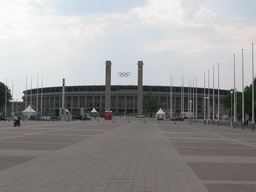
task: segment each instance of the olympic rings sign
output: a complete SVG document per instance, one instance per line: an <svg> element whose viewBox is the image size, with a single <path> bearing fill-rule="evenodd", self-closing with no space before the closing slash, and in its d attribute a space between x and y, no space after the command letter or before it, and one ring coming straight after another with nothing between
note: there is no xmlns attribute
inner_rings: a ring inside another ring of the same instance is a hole
<svg viewBox="0 0 256 192"><path fill-rule="evenodd" d="M131 73L129 72L120 72L117 74L121 77L127 77L131 75Z"/></svg>

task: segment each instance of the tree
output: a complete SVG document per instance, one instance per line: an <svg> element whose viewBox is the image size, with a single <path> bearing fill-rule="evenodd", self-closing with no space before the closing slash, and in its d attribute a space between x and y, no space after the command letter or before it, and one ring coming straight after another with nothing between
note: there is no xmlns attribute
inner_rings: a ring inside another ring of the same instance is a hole
<svg viewBox="0 0 256 192"><path fill-rule="evenodd" d="M155 112L156 112L161 108L167 107L167 105L166 104L161 102L160 97L156 95L153 95L151 91L147 93L146 92L146 97L144 97L143 102L143 109L149 112L150 112L150 116L152 117L152 113Z"/></svg>
<svg viewBox="0 0 256 192"><path fill-rule="evenodd" d="M0 82L0 108L1 110L4 105L5 107L5 97L6 87L7 89L7 106L11 105L10 104L10 102L9 102L12 98L10 91L11 92L9 88L7 87L6 86L4 83Z"/></svg>
<svg viewBox="0 0 256 192"><path fill-rule="evenodd" d="M245 113L247 113L250 117L251 119L252 115L252 83L249 87L245 87L244 92L244 107ZM237 109L238 117L241 118L242 116L242 94L243 93L239 92L237 94ZM230 109L231 107L231 93L229 92L223 99L223 106ZM255 100L254 105L254 109L255 111L256 103L256 90L254 90ZM234 106L234 92L232 88L230 91L233 91L232 99L233 99L232 103ZM256 78L254 81L254 87L256 87ZM233 109L235 108L232 105ZM233 111L232 112L233 114Z"/></svg>

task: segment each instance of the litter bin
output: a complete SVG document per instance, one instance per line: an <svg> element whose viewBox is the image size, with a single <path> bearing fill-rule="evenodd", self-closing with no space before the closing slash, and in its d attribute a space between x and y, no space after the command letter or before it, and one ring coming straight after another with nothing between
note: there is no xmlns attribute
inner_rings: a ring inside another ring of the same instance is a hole
<svg viewBox="0 0 256 192"><path fill-rule="evenodd" d="M105 114L104 118L105 116L105 120L112 120L112 111L106 111Z"/></svg>

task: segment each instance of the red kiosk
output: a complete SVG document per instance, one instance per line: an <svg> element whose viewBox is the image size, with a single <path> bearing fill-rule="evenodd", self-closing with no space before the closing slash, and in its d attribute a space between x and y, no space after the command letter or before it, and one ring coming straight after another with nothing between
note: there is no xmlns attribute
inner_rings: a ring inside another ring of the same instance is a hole
<svg viewBox="0 0 256 192"><path fill-rule="evenodd" d="M112 120L112 111L105 111L105 120Z"/></svg>

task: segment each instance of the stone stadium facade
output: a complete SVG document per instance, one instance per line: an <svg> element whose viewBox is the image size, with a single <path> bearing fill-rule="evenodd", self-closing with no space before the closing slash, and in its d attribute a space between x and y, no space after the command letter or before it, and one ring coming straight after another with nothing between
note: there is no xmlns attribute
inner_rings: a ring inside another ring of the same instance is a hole
<svg viewBox="0 0 256 192"><path fill-rule="evenodd" d="M116 112L127 115L138 115L147 113L143 109L143 99L149 91L160 97L162 103L167 104L168 108L163 109L169 113L170 101L173 101L173 114L177 116L182 112L180 111L189 112L189 100L193 100L195 104L197 103L197 115L199 118L203 118L204 114L204 96L208 96L208 89L191 87L184 87L172 86L172 94L170 94L170 86L161 86L143 85L143 61L138 61L138 85L111 85L111 62L106 60L106 66L105 85L94 85L72 86L65 86L64 108L68 109L72 115L79 116L82 108L88 114L94 107L98 112L103 113L108 110L110 110L114 113ZM59 109L62 108L62 92L63 86L57 87L48 87L24 90L23 103L31 104L33 109L37 110L39 116L41 111L43 116L59 116ZM229 90L220 90L220 114L227 113L227 109L224 108L222 104L222 98L228 94ZM213 109L213 89L210 89L210 112L212 115ZM214 89L215 99L215 114L217 114L218 100L218 90ZM195 113L196 107L194 104L191 110ZM207 101L206 103L206 113L207 111ZM196 91L197 93L197 102L196 101ZM172 95L172 99L170 99L170 95Z"/></svg>

